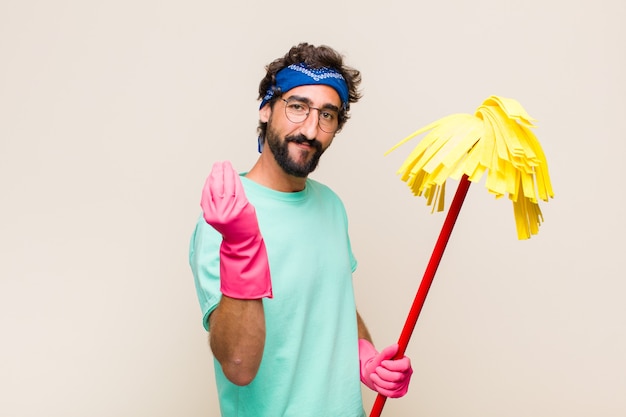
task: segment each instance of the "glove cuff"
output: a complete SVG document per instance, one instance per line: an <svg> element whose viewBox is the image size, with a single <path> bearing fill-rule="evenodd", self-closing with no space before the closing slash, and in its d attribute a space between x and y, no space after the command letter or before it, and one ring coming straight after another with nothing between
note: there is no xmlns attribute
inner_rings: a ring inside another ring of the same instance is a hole
<svg viewBox="0 0 626 417"><path fill-rule="evenodd" d="M370 374L367 370L367 366L371 361L378 353L372 343L365 339L359 339L358 342L359 353L360 373L360 378L362 383L363 383L371 389L375 390L374 384L371 380Z"/></svg>
<svg viewBox="0 0 626 417"><path fill-rule="evenodd" d="M220 286L222 294L232 298L243 299L258 299L266 297L273 298L271 278L266 247L262 236L258 235L253 239L234 245L223 240L220 249Z"/></svg>

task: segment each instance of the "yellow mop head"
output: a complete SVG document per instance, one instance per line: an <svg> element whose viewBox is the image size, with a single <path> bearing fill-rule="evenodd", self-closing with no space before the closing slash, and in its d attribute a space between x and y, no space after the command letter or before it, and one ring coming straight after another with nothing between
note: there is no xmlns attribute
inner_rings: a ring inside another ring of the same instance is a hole
<svg viewBox="0 0 626 417"><path fill-rule="evenodd" d="M391 152L414 137L430 131L407 158L398 172L416 196L425 196L428 205L433 205L433 210L442 211L444 207L445 185L447 178L459 179L466 174L470 181L477 182L487 171L486 188L498 198L507 194L513 203L518 239L527 239L536 234L543 219L537 200L547 201L554 196L544 153L537 139L531 130L534 121L515 99L492 96L483 102L474 115L464 114L453 114L438 120L416 131L404 139L387 152Z"/></svg>

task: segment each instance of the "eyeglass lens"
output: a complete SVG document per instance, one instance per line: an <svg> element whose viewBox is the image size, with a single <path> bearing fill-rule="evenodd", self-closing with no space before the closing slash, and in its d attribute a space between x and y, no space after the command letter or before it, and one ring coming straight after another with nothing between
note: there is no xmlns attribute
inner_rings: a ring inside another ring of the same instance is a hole
<svg viewBox="0 0 626 417"><path fill-rule="evenodd" d="M282 99L285 103L285 112L288 119L294 123L302 123L307 119L312 109L318 111L318 121L320 129L328 133L332 133L336 131L338 126L338 112L332 109L320 109L309 106L306 102L299 100Z"/></svg>

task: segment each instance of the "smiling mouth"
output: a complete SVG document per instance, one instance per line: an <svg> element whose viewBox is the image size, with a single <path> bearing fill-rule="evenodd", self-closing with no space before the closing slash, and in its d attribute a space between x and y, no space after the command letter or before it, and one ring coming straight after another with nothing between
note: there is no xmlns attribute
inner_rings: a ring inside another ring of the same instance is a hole
<svg viewBox="0 0 626 417"><path fill-rule="evenodd" d="M295 141L291 143L293 143L297 146L305 147L308 148L312 148L312 145L310 143L306 142L303 142Z"/></svg>
<svg viewBox="0 0 626 417"><path fill-rule="evenodd" d="M299 147L309 149L313 149L321 151L321 143L314 139L310 140L301 135L295 137L287 138L287 142L293 143Z"/></svg>

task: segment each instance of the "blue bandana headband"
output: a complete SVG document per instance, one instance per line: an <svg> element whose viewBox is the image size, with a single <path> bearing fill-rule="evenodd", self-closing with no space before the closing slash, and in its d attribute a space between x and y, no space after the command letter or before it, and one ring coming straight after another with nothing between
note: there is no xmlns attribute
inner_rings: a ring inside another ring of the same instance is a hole
<svg viewBox="0 0 626 417"><path fill-rule="evenodd" d="M344 77L336 70L329 68L309 68L305 63L293 64L280 70L276 75L276 85L267 90L259 108L261 108L273 98L277 87L282 94L293 88L304 85L326 85L331 87L336 90L340 98L342 104L342 108L346 108L349 98L348 88Z"/></svg>

